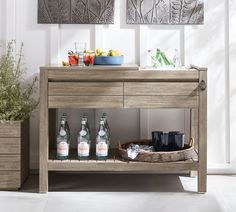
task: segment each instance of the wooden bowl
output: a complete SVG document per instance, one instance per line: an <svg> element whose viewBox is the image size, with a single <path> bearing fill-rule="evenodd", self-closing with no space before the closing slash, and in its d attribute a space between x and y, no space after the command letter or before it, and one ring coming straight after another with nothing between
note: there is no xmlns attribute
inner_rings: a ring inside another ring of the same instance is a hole
<svg viewBox="0 0 236 212"><path fill-rule="evenodd" d="M184 148L181 150L176 151L156 152L146 152L144 151L139 153L137 157L134 159L129 158L127 153L127 149L130 144L148 145L152 145L152 141L150 140L136 140L132 141L122 144L121 145L119 141L118 147L119 153L122 159L131 161L150 162L172 162L188 160L193 158L196 154L195 150L194 149L194 141L191 137L189 144L185 144Z"/></svg>

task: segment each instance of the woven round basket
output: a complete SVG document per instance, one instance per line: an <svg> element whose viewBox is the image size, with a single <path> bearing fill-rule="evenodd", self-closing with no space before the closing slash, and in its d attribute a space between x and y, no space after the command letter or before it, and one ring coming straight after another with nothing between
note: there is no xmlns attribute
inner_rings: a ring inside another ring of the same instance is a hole
<svg viewBox="0 0 236 212"><path fill-rule="evenodd" d="M188 144L185 144L183 150L174 151L158 152L147 152L143 151L139 153L137 157L134 159L129 158L127 152L127 148L128 148L130 144L148 145L152 145L152 144L151 140L138 140L129 142L122 144L121 145L119 141L118 147L119 153L122 159L131 161L150 162L171 162L187 160L191 159L196 154L194 148L194 140L191 138Z"/></svg>

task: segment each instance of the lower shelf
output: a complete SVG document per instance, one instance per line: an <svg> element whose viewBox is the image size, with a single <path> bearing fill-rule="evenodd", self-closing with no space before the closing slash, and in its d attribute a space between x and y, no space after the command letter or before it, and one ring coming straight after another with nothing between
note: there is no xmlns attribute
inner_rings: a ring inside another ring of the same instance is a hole
<svg viewBox="0 0 236 212"><path fill-rule="evenodd" d="M151 172L162 171L175 171L194 170L198 170L198 162L190 161L177 162L165 163L158 163L130 162L116 161L108 160L103 162L94 160L90 160L88 161L82 162L75 160L60 161L56 160L49 160L48 163L48 170L51 171L103 171L107 172L112 171L116 172L129 171L147 171Z"/></svg>
<svg viewBox="0 0 236 212"><path fill-rule="evenodd" d="M95 159L95 156L91 156L90 160L81 161L76 159L76 151L72 150L70 154L70 159L62 161L56 159L55 151L50 151L50 156L48 162L48 171L85 171L92 172L90 171L113 172L124 172L135 171L139 172L146 171L150 172L165 171L177 171L194 170L198 170L198 162L196 158L190 159L192 160L174 162L160 163L139 162L129 161L123 161L119 156L116 149L112 149L110 152L109 159L105 161L99 161Z"/></svg>

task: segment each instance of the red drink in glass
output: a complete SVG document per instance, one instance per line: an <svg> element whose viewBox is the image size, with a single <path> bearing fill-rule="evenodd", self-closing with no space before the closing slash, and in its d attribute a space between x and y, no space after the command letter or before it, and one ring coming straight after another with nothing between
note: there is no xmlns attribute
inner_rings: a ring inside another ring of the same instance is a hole
<svg viewBox="0 0 236 212"><path fill-rule="evenodd" d="M94 65L94 59L95 55L93 54L91 54L90 57L90 65Z"/></svg>
<svg viewBox="0 0 236 212"><path fill-rule="evenodd" d="M89 54L85 54L84 57L84 64L87 66L89 66L90 62L90 55Z"/></svg>
<svg viewBox="0 0 236 212"><path fill-rule="evenodd" d="M70 55L68 56L69 60L69 64L72 66L78 65L78 55Z"/></svg>

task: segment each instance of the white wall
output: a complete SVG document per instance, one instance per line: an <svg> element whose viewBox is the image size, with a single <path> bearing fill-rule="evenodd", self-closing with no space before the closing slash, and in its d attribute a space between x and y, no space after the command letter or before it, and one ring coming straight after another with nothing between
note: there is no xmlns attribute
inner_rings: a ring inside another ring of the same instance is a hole
<svg viewBox="0 0 236 212"><path fill-rule="evenodd" d="M0 18L0 53L1 55L4 51L4 42L6 38L6 37L5 28L6 30L5 21L5 16L6 18L5 9L5 4L4 4L5 2L4 1L0 1L0 15L1 13Z"/></svg>
<svg viewBox="0 0 236 212"><path fill-rule="evenodd" d="M229 125L230 135L230 143L231 149L230 153L231 159L235 164L236 162L236 135L234 130L236 129L236 81L235 83L236 75L236 71L235 73L236 67L236 59L235 61L236 55L236 32L235 28L236 24L236 2L233 0L229 0L229 15L228 13L229 19L229 28L227 29L229 34L228 40L229 44L229 50L228 48L229 58L228 64L229 66L229 74L228 72L229 80L229 96L230 100L229 111L230 127Z"/></svg>
<svg viewBox="0 0 236 212"><path fill-rule="evenodd" d="M66 58L67 51L74 48L74 42L82 41L86 41L89 47L93 49L99 47L108 50L112 48L119 48L125 55L125 63L135 63L143 65L147 65L147 50L159 47L165 51L172 58L175 47L180 50L182 62L187 65L191 63L209 67L208 76L208 163L210 168L221 167L225 168L226 162L232 162L230 168L235 168L234 163L236 163L236 135L233 133L236 126L236 107L235 57L236 31L235 33L236 15L236 6L234 0L218 0L205 2L205 24L201 26L168 26L126 25L125 14L126 0L116 0L115 15L115 25L37 25L37 0L0 0L0 41L15 39L19 42L23 41L25 45L25 56L28 69L30 76L39 73L39 67L51 63L57 63ZM169 130L177 128L188 133L184 116L188 118L188 113L183 110L178 112L174 110L169 111L164 114L158 110L154 111L138 110L121 111L108 110L110 121L112 126L114 139L124 139L128 134L130 138L134 138L150 136L147 132L154 129L160 129ZM38 111L36 111L31 121L31 168L38 168ZM69 111L71 123L77 126L79 123L78 117L81 115L81 111ZM94 119L97 120L101 110L89 112ZM164 126L162 122L165 116L167 121ZM122 129L122 135L117 129ZM75 126L72 132L76 132ZM123 121L126 125L122 125Z"/></svg>

